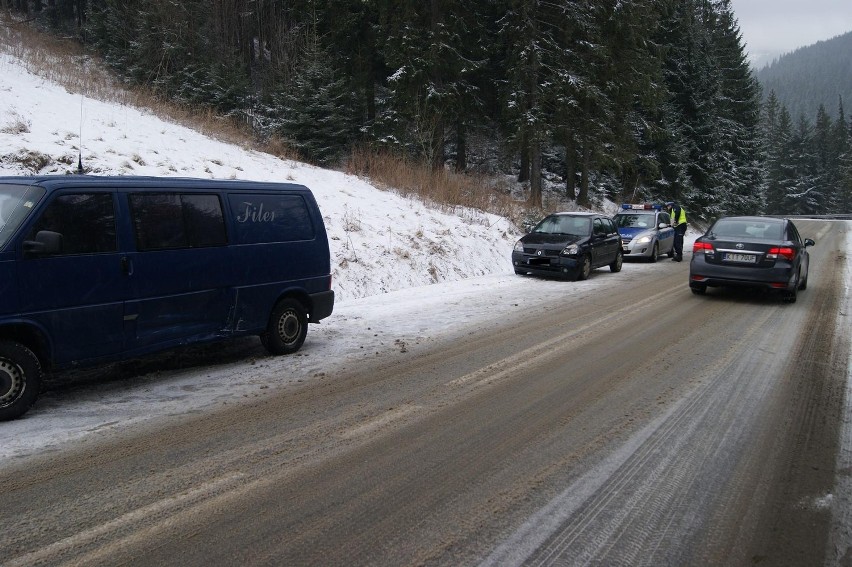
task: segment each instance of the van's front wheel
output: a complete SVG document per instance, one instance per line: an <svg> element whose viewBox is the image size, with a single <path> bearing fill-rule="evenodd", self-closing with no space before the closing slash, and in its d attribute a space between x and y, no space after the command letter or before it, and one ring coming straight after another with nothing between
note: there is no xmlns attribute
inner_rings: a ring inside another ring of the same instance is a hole
<svg viewBox="0 0 852 567"><path fill-rule="evenodd" d="M38 395L41 383L42 373L40 362L33 352L22 344L12 341L0 341L0 421L14 419L24 414L34 403Z"/></svg>
<svg viewBox="0 0 852 567"><path fill-rule="evenodd" d="M300 349L305 340L307 332L307 312L303 305L297 300L288 298L280 301L273 310L266 332L261 337L262 343L271 354L280 355L294 353Z"/></svg>

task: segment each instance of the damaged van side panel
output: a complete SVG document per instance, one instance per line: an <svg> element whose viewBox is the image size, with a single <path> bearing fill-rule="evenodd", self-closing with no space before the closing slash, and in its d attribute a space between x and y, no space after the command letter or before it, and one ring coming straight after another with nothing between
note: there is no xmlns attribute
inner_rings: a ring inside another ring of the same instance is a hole
<svg viewBox="0 0 852 567"><path fill-rule="evenodd" d="M260 336L271 352L278 354L298 351L305 338L308 323L316 323L331 314L333 307L328 240L320 211L310 190L300 185L240 181L139 177L47 176L0 178L0 360L0 420L19 416L32 404L42 368L59 369L127 358L178 346L252 334Z"/></svg>

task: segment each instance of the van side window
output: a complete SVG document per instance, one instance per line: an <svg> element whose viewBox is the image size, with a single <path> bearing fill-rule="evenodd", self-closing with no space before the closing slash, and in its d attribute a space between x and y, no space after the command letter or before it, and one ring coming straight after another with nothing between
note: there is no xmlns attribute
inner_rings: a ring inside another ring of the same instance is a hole
<svg viewBox="0 0 852 567"><path fill-rule="evenodd" d="M49 231L61 234L61 251L57 254L64 255L104 253L117 251L117 245L114 201L112 193L82 193L60 195L49 204L42 215L35 223L27 240L35 240L38 232Z"/></svg>
<svg viewBox="0 0 852 567"><path fill-rule="evenodd" d="M221 246L227 244L227 239L222 207L219 195L196 195L181 195L187 234L191 246L196 247Z"/></svg>
<svg viewBox="0 0 852 567"><path fill-rule="evenodd" d="M306 202L300 195L241 194L230 194L229 199L230 207L235 220L235 241L240 244L247 244L312 240L315 236L315 231Z"/></svg>
<svg viewBox="0 0 852 567"><path fill-rule="evenodd" d="M130 194L131 215L135 232L137 249L141 251L152 250L217 246L226 245L227 239L221 203L217 195L176 194L145 194Z"/></svg>

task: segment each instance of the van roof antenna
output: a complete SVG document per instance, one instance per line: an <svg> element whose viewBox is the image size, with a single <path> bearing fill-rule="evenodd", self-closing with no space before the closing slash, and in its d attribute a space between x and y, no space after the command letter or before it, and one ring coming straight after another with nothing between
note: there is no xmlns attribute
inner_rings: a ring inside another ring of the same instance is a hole
<svg viewBox="0 0 852 567"><path fill-rule="evenodd" d="M84 174L84 171L82 163L82 138L83 116L83 104L84 98L81 94L81 101L80 130L79 139L78 158L78 162L77 173L81 175Z"/></svg>

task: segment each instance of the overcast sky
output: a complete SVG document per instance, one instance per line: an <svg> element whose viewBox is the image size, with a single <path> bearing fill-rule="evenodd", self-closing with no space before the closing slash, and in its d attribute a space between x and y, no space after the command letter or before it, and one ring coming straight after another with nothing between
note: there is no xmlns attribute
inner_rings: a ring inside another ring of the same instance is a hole
<svg viewBox="0 0 852 567"><path fill-rule="evenodd" d="M759 68L781 55L791 52L800 47L807 46L852 31L852 0L732 0L732 5L740 26L747 51L753 64Z"/></svg>

